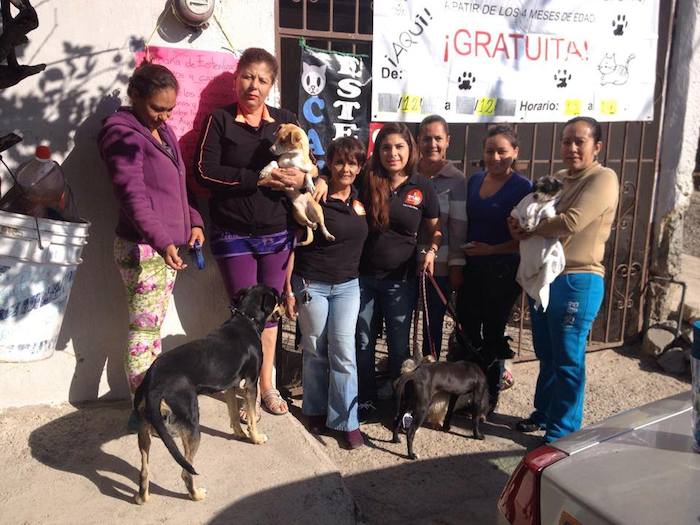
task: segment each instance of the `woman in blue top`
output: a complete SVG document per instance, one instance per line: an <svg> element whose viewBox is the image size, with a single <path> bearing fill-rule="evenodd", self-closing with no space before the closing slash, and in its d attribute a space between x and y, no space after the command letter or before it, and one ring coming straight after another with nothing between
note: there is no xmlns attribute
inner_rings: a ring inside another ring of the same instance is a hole
<svg viewBox="0 0 700 525"><path fill-rule="evenodd" d="M514 130L508 125L495 125L488 130L483 149L484 171L473 174L467 182L467 243L463 249L467 257L464 273L464 280L458 296L458 316L467 337L474 346L481 347L485 356L500 360L509 358L513 356L504 333L506 324L513 306L521 290L515 279L519 261L518 244L511 236L506 222L511 211L524 196L531 192L531 182L513 169L518 153L518 139ZM491 409L495 409L498 398L501 368L497 361L486 371Z"/></svg>

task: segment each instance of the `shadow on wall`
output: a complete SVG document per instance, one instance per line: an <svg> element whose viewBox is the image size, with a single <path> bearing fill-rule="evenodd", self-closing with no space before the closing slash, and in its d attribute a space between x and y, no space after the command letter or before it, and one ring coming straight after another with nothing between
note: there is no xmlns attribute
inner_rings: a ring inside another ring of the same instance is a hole
<svg viewBox="0 0 700 525"><path fill-rule="evenodd" d="M143 47L143 41L133 36L128 39L128 48L98 50L91 46L76 46L67 41L62 44L66 58L48 65L38 82L38 90L28 93L17 90L0 98L1 131L17 130L25 139L23 149L15 148L4 154L14 165L27 159L26 150L43 141L51 147L55 159L64 158L62 167L74 193L81 217L91 222L88 242L82 253L83 263L79 266L56 350L65 350L71 341L77 362L68 397L73 402L98 398L101 376L105 368L109 389L103 398L128 398L128 388L123 369L123 352L125 348L128 322L125 294L112 255L113 233L117 220L117 207L109 179L97 148L96 139L104 118L115 111L122 103L121 91L127 83L135 63L132 57L135 50ZM222 293L213 259L208 256L208 269L198 274L194 264L179 277L175 295L180 326L185 335L164 338L163 345L166 350L194 337L204 334L226 316L226 302L216 298ZM206 314L215 304L222 313L221 318ZM98 56L109 54L108 61Z"/></svg>

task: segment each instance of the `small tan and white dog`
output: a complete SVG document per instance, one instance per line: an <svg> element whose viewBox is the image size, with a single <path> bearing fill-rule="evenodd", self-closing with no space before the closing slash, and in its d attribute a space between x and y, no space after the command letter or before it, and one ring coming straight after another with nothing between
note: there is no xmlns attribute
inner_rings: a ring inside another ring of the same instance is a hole
<svg viewBox="0 0 700 525"><path fill-rule="evenodd" d="M305 185L307 192L303 193L293 188L288 188L284 190L292 206L294 218L302 226L306 227L307 231L306 239L299 246L309 245L313 240L313 230L319 229L327 241L333 242L336 238L326 229L322 207L313 198L315 187L312 177L317 174L318 170L311 160L309 152L309 140L303 129L290 123L279 126L276 140L270 149L272 153L279 156L276 161L272 161L260 171L260 180L269 177L273 169L280 168L297 168L305 173Z"/></svg>

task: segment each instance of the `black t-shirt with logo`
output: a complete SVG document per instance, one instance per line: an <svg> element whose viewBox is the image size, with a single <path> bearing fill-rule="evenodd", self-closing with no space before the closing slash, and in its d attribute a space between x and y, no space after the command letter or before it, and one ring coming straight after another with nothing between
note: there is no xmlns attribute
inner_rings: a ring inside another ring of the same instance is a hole
<svg viewBox="0 0 700 525"><path fill-rule="evenodd" d="M349 198L345 201L328 197L325 203L321 203L324 213L326 227L335 238L333 242L327 241L317 229L314 233L314 239L312 243L306 246L297 247L295 251L294 273L309 280L333 284L339 284L358 277L360 260L362 249L368 233L368 229L365 210L363 205L357 198L357 192L353 189Z"/></svg>
<svg viewBox="0 0 700 525"><path fill-rule="evenodd" d="M389 228L382 232L370 232L364 247L359 274L380 279L403 280L414 277L416 273L416 253L417 235L423 219L434 219L439 218L440 213L438 196L433 186L427 178L414 173L404 183L391 193L389 204ZM362 196L363 200L367 206L366 196Z"/></svg>

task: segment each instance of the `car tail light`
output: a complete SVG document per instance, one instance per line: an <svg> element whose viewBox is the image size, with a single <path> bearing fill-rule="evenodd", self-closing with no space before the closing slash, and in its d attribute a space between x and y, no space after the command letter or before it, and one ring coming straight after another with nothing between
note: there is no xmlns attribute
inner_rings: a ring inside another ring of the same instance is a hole
<svg viewBox="0 0 700 525"><path fill-rule="evenodd" d="M502 492L498 502L498 508L510 523L516 525L540 525L540 483L541 473L544 468L566 457L566 453L546 445L537 448L526 455L511 476Z"/></svg>

